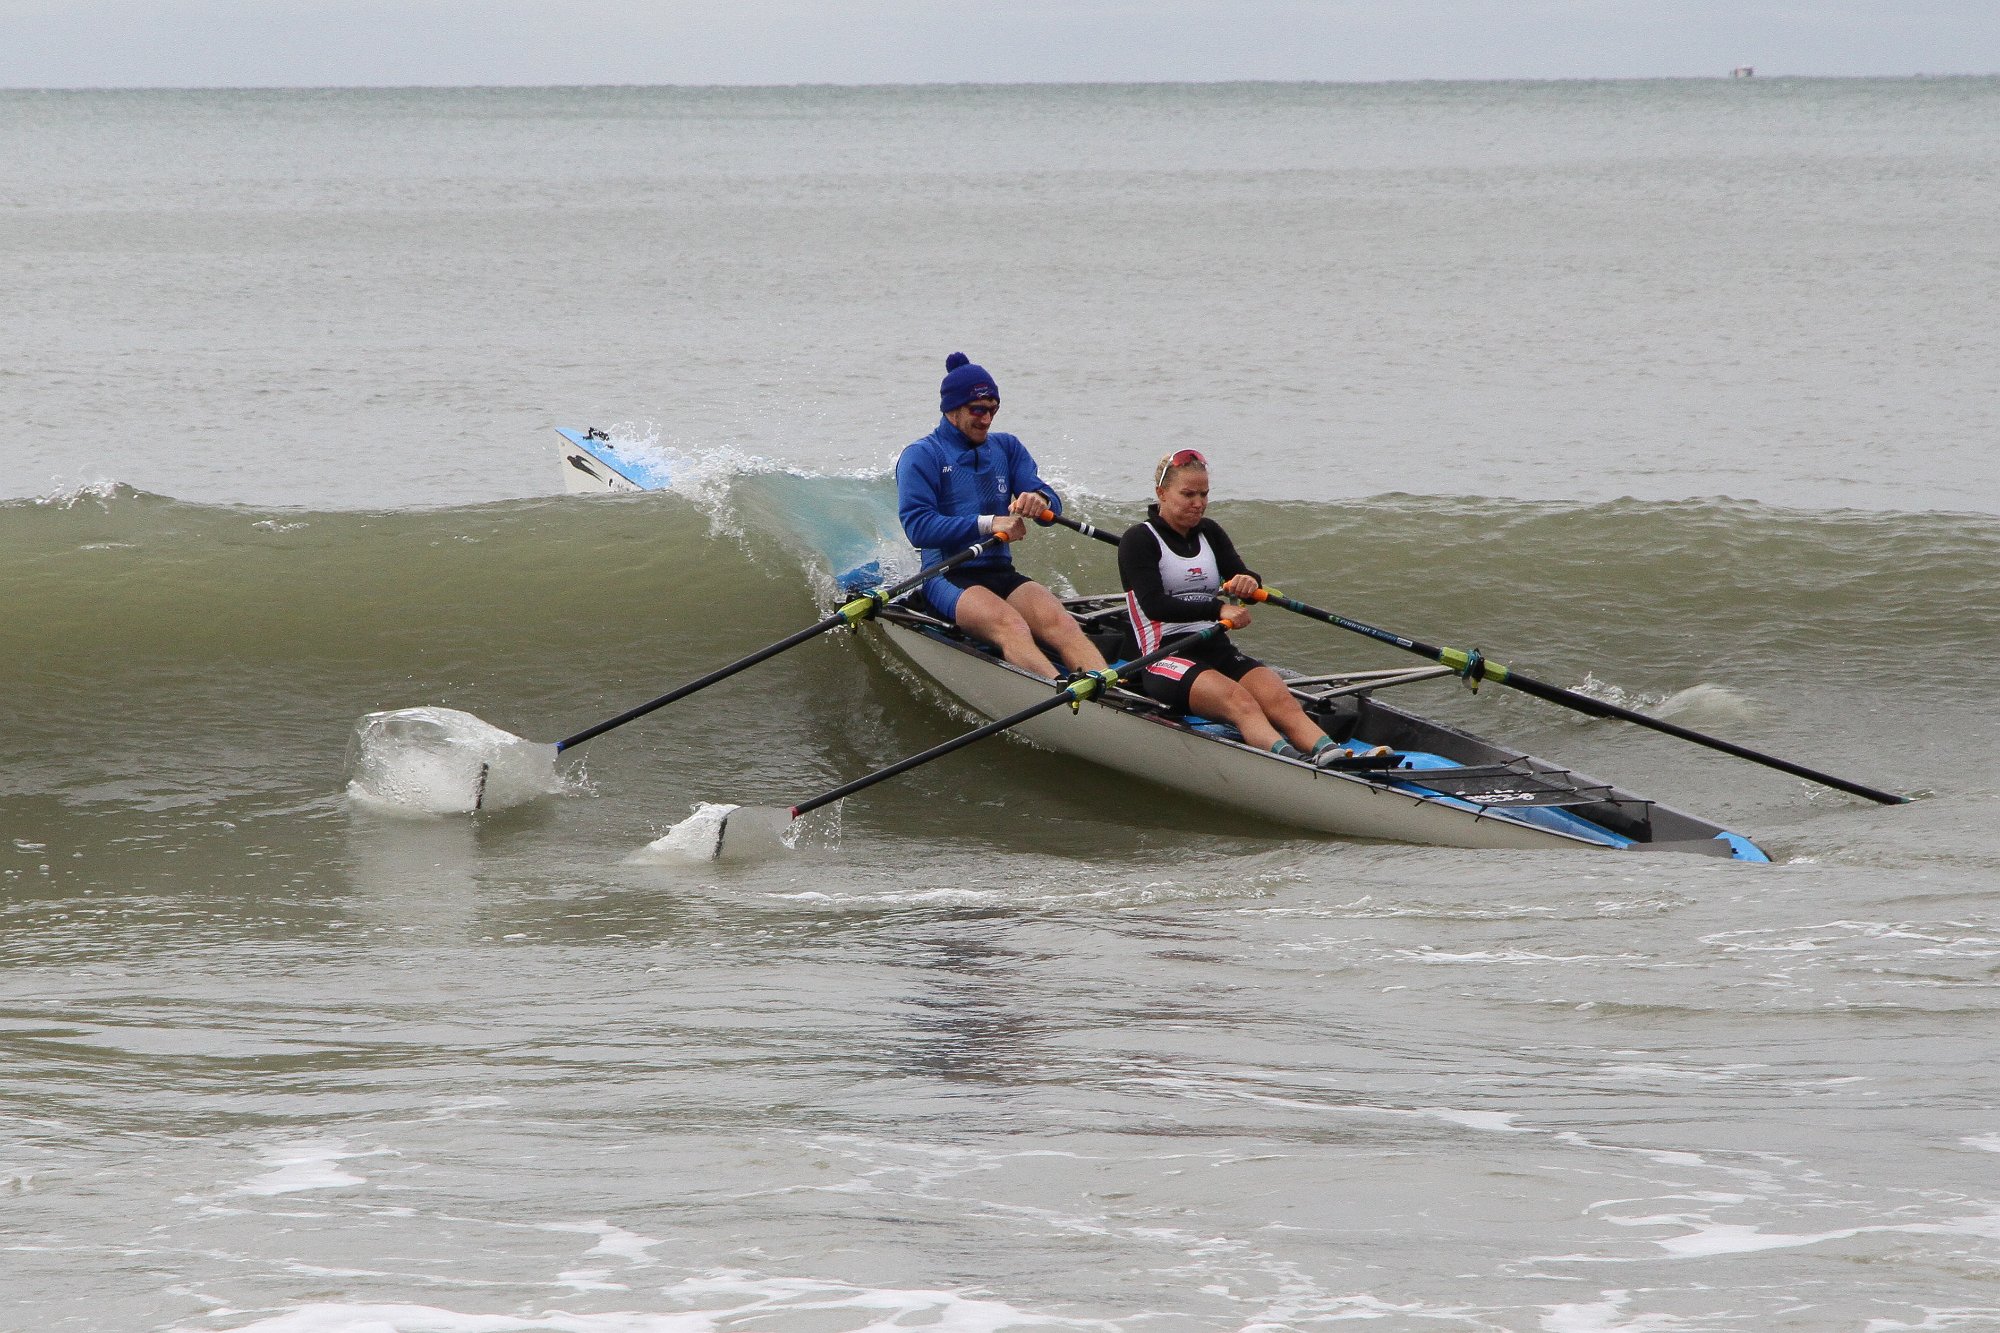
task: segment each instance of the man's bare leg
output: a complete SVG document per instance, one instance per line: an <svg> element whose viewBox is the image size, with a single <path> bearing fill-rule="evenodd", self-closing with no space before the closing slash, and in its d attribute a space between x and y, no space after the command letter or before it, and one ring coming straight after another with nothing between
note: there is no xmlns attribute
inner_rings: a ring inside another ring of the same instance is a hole
<svg viewBox="0 0 2000 1333"><path fill-rule="evenodd" d="M1014 590L1006 602L1018 612L1033 636L1054 647L1072 670L1095 671L1106 668L1105 659L1057 597L1043 585L1030 582Z"/></svg>
<svg viewBox="0 0 2000 1333"><path fill-rule="evenodd" d="M1034 632L1019 610L989 589L977 586L963 590L957 604L954 617L957 625L968 633L999 648L1005 660L1024 669L1053 680L1060 674L1037 645ZM1015 597L1027 587L1039 587L1031 584L1016 592Z"/></svg>

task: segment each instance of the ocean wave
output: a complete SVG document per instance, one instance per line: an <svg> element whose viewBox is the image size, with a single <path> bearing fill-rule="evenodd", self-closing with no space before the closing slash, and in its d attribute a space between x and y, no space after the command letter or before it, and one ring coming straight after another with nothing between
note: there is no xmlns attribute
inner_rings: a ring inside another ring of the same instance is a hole
<svg viewBox="0 0 2000 1333"><path fill-rule="evenodd" d="M809 622L838 595L833 576L870 564L892 578L915 560L895 522L893 485L886 476L808 476L757 460L706 456L685 493L564 497L425 511L317 512L189 504L110 483L0 507L0 575L14 591L7 670L65 659L335 658L354 661L470 655L502 661L562 643L573 658L645 644L663 623L697 621L719 646L753 645ZM1730 673L1784 671L1847 679L1898 669L1980 671L2000 605L1990 571L2000 563L2000 520L1969 515L1791 511L1733 501L1566 504L1386 496L1345 504L1245 502L1217 508L1249 563L1290 594L1409 637L1480 647L1493 657L1576 664L1567 683L1618 701L1724 713L1751 705L1699 693ZM1115 560L1108 548L1061 529L1035 531L1015 550L1018 566L1057 587L1115 589ZM1139 509L1073 496L1069 509L1115 531ZM1298 640L1301 626L1265 609L1251 635Z"/></svg>

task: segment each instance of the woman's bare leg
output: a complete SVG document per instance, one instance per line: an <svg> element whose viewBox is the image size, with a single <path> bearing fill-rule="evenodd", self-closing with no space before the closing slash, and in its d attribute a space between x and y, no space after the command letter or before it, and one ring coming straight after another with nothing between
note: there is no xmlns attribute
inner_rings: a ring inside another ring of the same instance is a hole
<svg viewBox="0 0 2000 1333"><path fill-rule="evenodd" d="M1190 710L1201 716L1227 722L1236 727L1246 743L1260 749L1270 749L1280 738L1278 731L1272 727L1255 697L1242 685L1218 671L1212 669L1200 672L1189 691Z"/></svg>

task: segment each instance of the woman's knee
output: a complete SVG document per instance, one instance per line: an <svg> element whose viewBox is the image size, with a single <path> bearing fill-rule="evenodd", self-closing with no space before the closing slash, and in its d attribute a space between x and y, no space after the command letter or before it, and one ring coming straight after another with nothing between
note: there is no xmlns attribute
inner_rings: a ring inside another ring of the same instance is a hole
<svg viewBox="0 0 2000 1333"><path fill-rule="evenodd" d="M1241 685L1253 697L1266 714L1273 717L1302 714L1302 709L1296 698L1278 675L1268 667L1259 666L1244 676Z"/></svg>
<svg viewBox="0 0 2000 1333"><path fill-rule="evenodd" d="M1191 692L1191 701L1200 713L1234 722L1246 717L1262 717L1262 711L1256 699L1241 684L1214 670L1202 672Z"/></svg>

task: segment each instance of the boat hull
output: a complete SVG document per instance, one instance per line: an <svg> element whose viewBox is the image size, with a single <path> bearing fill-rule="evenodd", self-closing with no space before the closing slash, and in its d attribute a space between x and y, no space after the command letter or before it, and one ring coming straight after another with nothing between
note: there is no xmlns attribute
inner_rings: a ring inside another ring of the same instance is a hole
<svg viewBox="0 0 2000 1333"><path fill-rule="evenodd" d="M656 460L634 455L629 448L624 452L603 432L592 429L557 428L561 439L562 470L567 492L573 494L622 493L668 489L670 484L665 468Z"/></svg>
<svg viewBox="0 0 2000 1333"><path fill-rule="evenodd" d="M1390 782L1337 771L1325 771L1196 729L1160 712L1091 700L1076 708L1048 711L1019 725L1018 734L1037 744L1262 820L1345 837L1472 849L1517 850L1632 847L1682 850L1747 860L1767 859L1754 845L1703 820L1616 792L1618 800L1648 808L1652 825L1664 821L1667 838L1654 843L1612 832L1560 812L1508 810L1443 796L1412 782ZM1048 682L1000 662L919 616L895 616L876 621L884 640L919 671L968 707L992 719L1048 699ZM1465 736L1480 751L1455 762L1532 761L1526 756ZM1461 735L1393 709L1394 715L1446 736Z"/></svg>

